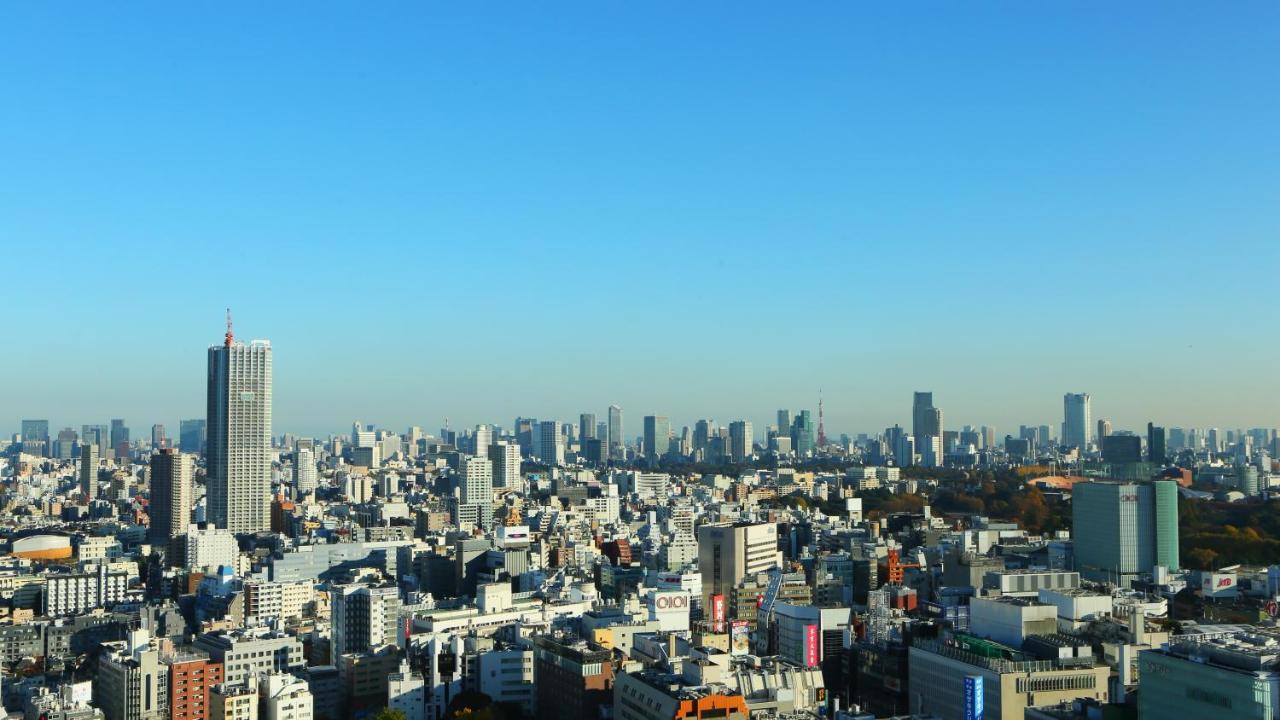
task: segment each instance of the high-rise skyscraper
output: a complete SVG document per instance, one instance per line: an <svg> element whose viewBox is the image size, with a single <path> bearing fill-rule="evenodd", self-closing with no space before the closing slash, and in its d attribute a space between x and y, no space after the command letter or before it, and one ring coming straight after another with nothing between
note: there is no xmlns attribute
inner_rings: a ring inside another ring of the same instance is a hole
<svg viewBox="0 0 1280 720"><path fill-rule="evenodd" d="M152 449L162 448L167 446L168 442L165 426L162 424L153 424L151 431L151 445Z"/></svg>
<svg viewBox="0 0 1280 720"><path fill-rule="evenodd" d="M644 416L644 455L651 460L658 460L668 453L670 446L670 423L667 416Z"/></svg>
<svg viewBox="0 0 1280 720"><path fill-rule="evenodd" d="M203 419L185 419L180 421L180 430L179 447L182 452L192 454L199 454L203 452L206 438L206 431L207 421Z"/></svg>
<svg viewBox="0 0 1280 720"><path fill-rule="evenodd" d="M82 494L90 501L97 499L98 493L99 447L92 443L87 443L81 446L79 481Z"/></svg>
<svg viewBox="0 0 1280 720"><path fill-rule="evenodd" d="M915 392L913 398L913 421L912 434L918 441L925 437L942 437L943 429L943 421L942 411L933 405L932 392Z"/></svg>
<svg viewBox="0 0 1280 720"><path fill-rule="evenodd" d="M537 442L535 443L537 456L543 463L553 466L564 465L564 443L560 424L553 420L539 422L537 429Z"/></svg>
<svg viewBox="0 0 1280 720"><path fill-rule="evenodd" d="M48 420L36 419L24 419L21 423L21 439L24 453L42 456L50 455L50 447L49 424Z"/></svg>
<svg viewBox="0 0 1280 720"><path fill-rule="evenodd" d="M1105 437L1111 435L1113 430L1111 420L1103 418L1105 419L1099 419L1096 424L1097 432L1096 436L1098 445L1101 446L1104 442Z"/></svg>
<svg viewBox="0 0 1280 720"><path fill-rule="evenodd" d="M124 423L124 419L111 419L110 440L111 449L115 452L117 457L123 458L128 456L128 451L130 440L130 432L128 427Z"/></svg>
<svg viewBox="0 0 1280 720"><path fill-rule="evenodd" d="M753 453L753 432L752 423L748 421L735 421L730 423L729 429L731 444L730 454L732 462L739 463L748 459Z"/></svg>
<svg viewBox="0 0 1280 720"><path fill-rule="evenodd" d="M100 457L105 457L109 448L109 431L107 426L98 424L94 425L87 424L82 426L81 435L81 444L93 443L97 445Z"/></svg>
<svg viewBox="0 0 1280 720"><path fill-rule="evenodd" d="M1164 464L1167 458L1166 445L1166 435L1164 427L1156 426L1149 421L1147 428L1147 438L1148 460L1153 463L1160 464Z"/></svg>
<svg viewBox="0 0 1280 720"><path fill-rule="evenodd" d="M791 429L792 447L795 454L800 457L806 457L812 455L815 441L814 434L814 428L809 410L803 410L793 417Z"/></svg>
<svg viewBox="0 0 1280 720"><path fill-rule="evenodd" d="M518 444L504 440L500 440L490 446L488 450L488 457L492 466L493 483L494 487L517 488L521 486L521 456Z"/></svg>
<svg viewBox="0 0 1280 720"><path fill-rule="evenodd" d="M580 415L579 428L579 443L596 437L596 421L594 413L584 413Z"/></svg>
<svg viewBox="0 0 1280 720"><path fill-rule="evenodd" d="M234 341L229 320L224 344L210 347L208 351L207 440L209 518L216 527L228 529L235 533L252 533L270 530L272 374L272 351L269 341L256 340L248 344Z"/></svg>
<svg viewBox="0 0 1280 720"><path fill-rule="evenodd" d="M611 405L608 410L608 442L610 458L619 459L625 457L625 445L622 408L616 405Z"/></svg>
<svg viewBox="0 0 1280 720"><path fill-rule="evenodd" d="M793 420L792 419L791 411L787 409L779 409L776 414L777 420L777 426L779 434L790 435Z"/></svg>
<svg viewBox="0 0 1280 720"><path fill-rule="evenodd" d="M917 437L925 434L932 434L926 432L926 428L930 425L932 419L926 416L926 411L932 409L932 393L916 391L913 395L913 410L912 415L913 421L912 430L912 434Z"/></svg>
<svg viewBox="0 0 1280 720"><path fill-rule="evenodd" d="M484 424L476 426L471 439L471 444L472 454L477 457L487 458L488 454L488 450L493 441L493 431L491 426Z"/></svg>
<svg viewBox="0 0 1280 720"><path fill-rule="evenodd" d="M486 529L491 529L493 525L494 489L492 463L487 457L467 457L464 462L460 488L460 501L458 509L458 524L468 523Z"/></svg>
<svg viewBox="0 0 1280 720"><path fill-rule="evenodd" d="M174 538L186 534L190 521L190 513L194 500L192 484L192 470L191 457L173 448L161 448L151 456L150 484L151 490L149 512L150 522L148 536L153 544L166 544Z"/></svg>
<svg viewBox="0 0 1280 720"><path fill-rule="evenodd" d="M1077 447L1082 450L1087 449L1090 441L1091 421L1091 399L1088 393L1066 393L1064 397L1064 418L1062 432L1062 445L1069 447Z"/></svg>
<svg viewBox="0 0 1280 720"><path fill-rule="evenodd" d="M298 497L315 491L318 486L318 472L313 448L308 447L300 447L295 451L294 466L294 476L295 492Z"/></svg>

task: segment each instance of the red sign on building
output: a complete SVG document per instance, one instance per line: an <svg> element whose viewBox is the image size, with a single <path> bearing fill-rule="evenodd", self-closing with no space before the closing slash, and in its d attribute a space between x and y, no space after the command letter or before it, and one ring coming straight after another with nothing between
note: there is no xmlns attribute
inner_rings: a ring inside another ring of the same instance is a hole
<svg viewBox="0 0 1280 720"><path fill-rule="evenodd" d="M818 625L814 624L805 625L805 643L804 648L806 663L806 667L816 667L819 663L819 632Z"/></svg>
<svg viewBox="0 0 1280 720"><path fill-rule="evenodd" d="M721 594L714 594L710 596L711 608L711 616L713 631L718 632L723 632L726 615L726 610L725 595Z"/></svg>

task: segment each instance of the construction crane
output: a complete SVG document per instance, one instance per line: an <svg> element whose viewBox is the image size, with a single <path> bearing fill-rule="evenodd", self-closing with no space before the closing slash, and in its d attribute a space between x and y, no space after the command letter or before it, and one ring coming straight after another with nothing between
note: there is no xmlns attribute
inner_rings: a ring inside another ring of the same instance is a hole
<svg viewBox="0 0 1280 720"><path fill-rule="evenodd" d="M887 565L886 584L897 585L902 585L904 577L904 570L910 568L920 569L921 565L917 563L904 563L900 561L899 552L897 548L889 548L887 556Z"/></svg>

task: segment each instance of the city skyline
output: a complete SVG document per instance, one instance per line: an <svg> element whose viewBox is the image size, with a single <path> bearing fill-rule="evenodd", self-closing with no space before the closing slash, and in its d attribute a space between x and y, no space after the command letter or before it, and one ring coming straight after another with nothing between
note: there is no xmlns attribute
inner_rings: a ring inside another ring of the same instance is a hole
<svg viewBox="0 0 1280 720"><path fill-rule="evenodd" d="M1265 269L1280 266L1274 211L1280 102L1259 90L1280 60L1275 3L1240 3L1229 14L1205 6L1134 3L1121 6L1009 7L993 17L946 4L919 15L904 8L576 7L562 23L530 7L389 8L379 15L332 7L115 9L12 6L0 10L11 68L0 129L8 171L0 179L0 241L10 268L7 289L38 322L25 322L4 362L6 434L21 417L47 417L60 427L122 416L174 424L202 408L199 352L223 307L280 348L277 425L314 433L365 416L387 424L491 421L535 412L568 420L617 402L632 414L663 413L682 425L708 413L765 426L775 407L813 408L824 391L829 432L865 431L912 422L901 398L932 389L949 424L1057 422L1063 392L1089 391L1096 415L1133 429L1145 424L1275 425L1280 379L1270 368L1280 337L1261 331L1257 313L1274 304Z"/></svg>
<svg viewBox="0 0 1280 720"><path fill-rule="evenodd" d="M1080 419L1083 431L1090 442L1098 442L1098 434L1089 417L1096 418L1100 427L1104 422L1115 431L1143 435L1152 422L1167 428L1218 428L1223 431L1253 428L1271 428L1280 426L1280 421L1255 423L1229 422L1225 423L1175 422L1160 418L1135 419L1131 424L1115 420L1133 413L1107 414L1093 410L1093 394L1070 391L1059 397L1057 418L1026 418L1005 424L980 419L942 420L946 407L934 398L938 391L915 389L900 403L897 412L887 409L879 412L893 419L878 427L845 428L840 422L827 422L831 429L827 436L838 439L841 434L857 437L860 433L874 436L891 427L900 426L903 432L915 434L921 408L938 415L934 422L943 421L943 430L958 431L966 426L994 428L997 439L1007 435L1018 437L1018 427L1047 425L1052 435L1072 445L1075 439L1069 430L1063 435L1072 398L1085 398L1085 415ZM634 410L613 401L600 410L593 406L544 416L531 407L502 417L482 417L474 411L440 415L436 424L431 417L415 416L395 422L372 416L359 416L366 424L395 431L417 426L429 433L435 433L447 423L449 428L460 432L469 431L478 425L497 426L512 432L511 421L519 417L577 425L581 415L594 413L600 417L609 417L611 409L621 407L624 439L627 445L644 442L646 418L653 416L664 422L675 438L685 426L692 430L699 420L713 420L716 426L729 430L734 422L745 421L757 441L764 440L766 428L775 427L784 411L792 418L812 408L801 403L780 405L768 411L753 411L749 414L694 413L686 419L642 406ZM343 435L341 428L350 426L351 419L336 419L332 422L313 421L298 425L273 422L279 410L272 399L268 412L268 429L278 435L285 433L317 437ZM62 427L76 429L102 425L92 420L67 423L35 413L11 420L16 430L5 435L23 435L17 428L39 425L53 438ZM114 417L112 423L122 422L124 430L139 437L134 428L170 421L174 426L206 419L191 413L176 417L144 418L135 427L128 418ZM255 339L246 343L237 340L237 346L264 346L269 353L269 395L278 394L279 383L272 368L277 358L269 339ZM213 344L208 349L211 374L213 357L221 348ZM207 383L204 387L207 404L213 391ZM230 316L225 342L231 341Z"/></svg>

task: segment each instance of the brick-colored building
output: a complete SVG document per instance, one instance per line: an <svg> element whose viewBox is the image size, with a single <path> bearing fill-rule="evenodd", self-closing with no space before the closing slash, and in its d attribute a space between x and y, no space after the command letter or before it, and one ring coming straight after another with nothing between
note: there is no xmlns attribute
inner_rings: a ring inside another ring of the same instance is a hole
<svg viewBox="0 0 1280 720"><path fill-rule="evenodd" d="M209 688L224 681L223 665L197 653L184 653L167 658L166 662L169 666L169 692L170 720L210 720L209 702Z"/></svg>

